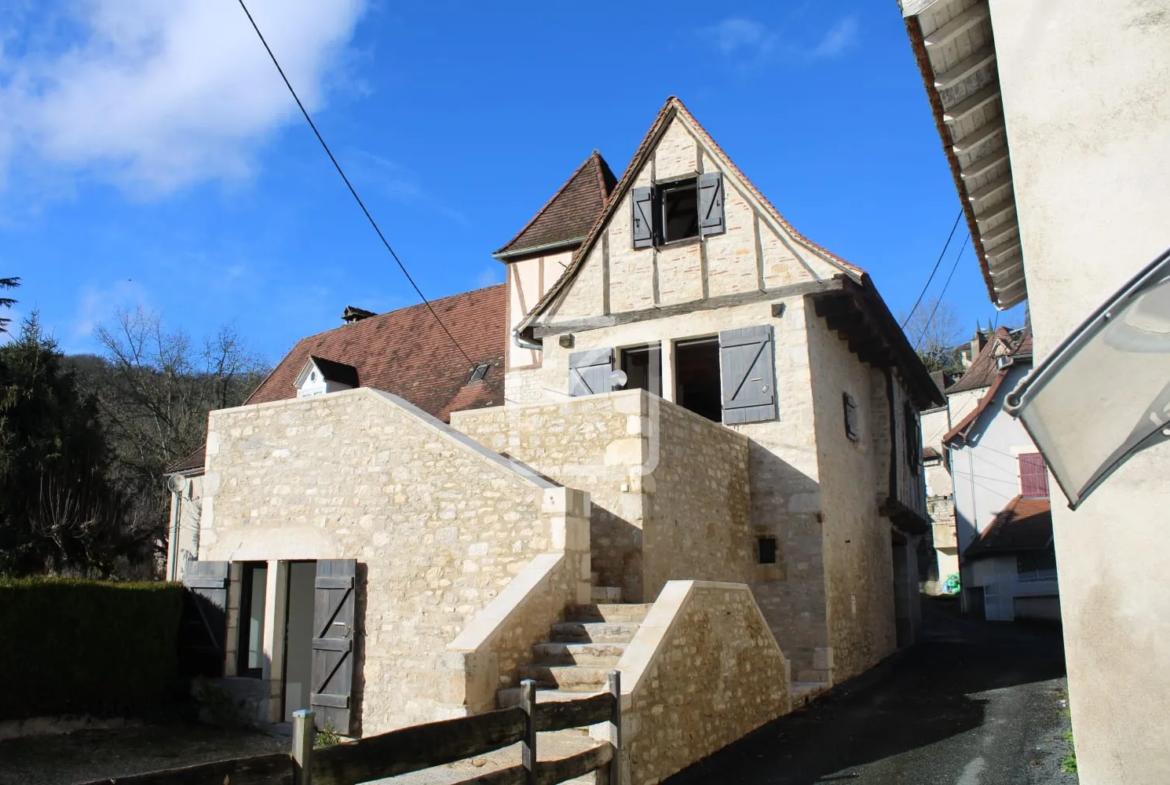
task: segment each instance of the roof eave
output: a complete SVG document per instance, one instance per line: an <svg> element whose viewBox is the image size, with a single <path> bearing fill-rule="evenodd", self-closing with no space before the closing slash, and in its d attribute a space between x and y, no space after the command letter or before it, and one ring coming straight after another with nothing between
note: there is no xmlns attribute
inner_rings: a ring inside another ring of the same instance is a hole
<svg viewBox="0 0 1170 785"><path fill-rule="evenodd" d="M991 302L1002 311L1027 300L1026 281L1019 254L1018 231L1011 163L1005 129L994 132L1004 134L1003 163L1007 170L1006 181L989 193L980 193L988 184L984 177L993 177L998 167L987 168L988 155L969 162L965 172L947 118L947 112L957 110L970 94L946 107L935 81L939 78L929 54L919 15L929 11L935 11L957 0L901 0L905 26L930 104L935 123L961 204ZM994 38L990 38L987 44L992 59L982 66L993 78L982 88L996 94L988 103L998 100L999 83ZM1002 111L1000 116L962 138L976 137L986 127L997 121L1002 124ZM955 19L980 8L978 4L956 15ZM1014 227L1017 237L1014 245L1010 236ZM977 216L977 206L984 207ZM976 175L977 167L983 171Z"/></svg>
<svg viewBox="0 0 1170 785"><path fill-rule="evenodd" d="M585 239L584 235L541 245L506 251L501 250L493 253L492 257L504 263L517 260L522 257L531 256L561 249L570 250L579 245Z"/></svg>

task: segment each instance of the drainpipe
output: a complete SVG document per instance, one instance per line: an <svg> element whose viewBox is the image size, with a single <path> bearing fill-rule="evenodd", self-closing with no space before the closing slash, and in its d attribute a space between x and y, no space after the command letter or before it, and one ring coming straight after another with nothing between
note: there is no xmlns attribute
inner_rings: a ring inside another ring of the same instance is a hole
<svg viewBox="0 0 1170 785"><path fill-rule="evenodd" d="M542 351L543 347L542 343L531 341L523 337L520 332L519 328L515 328L512 332L513 341L519 348L537 351Z"/></svg>

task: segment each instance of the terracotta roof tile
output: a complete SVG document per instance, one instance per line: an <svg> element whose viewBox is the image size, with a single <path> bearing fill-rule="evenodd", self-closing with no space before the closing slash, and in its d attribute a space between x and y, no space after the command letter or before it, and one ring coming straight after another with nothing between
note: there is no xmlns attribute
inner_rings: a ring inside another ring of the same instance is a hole
<svg viewBox="0 0 1170 785"><path fill-rule="evenodd" d="M474 365L491 364L484 381L467 385L472 368L423 303L358 321L301 340L245 402L251 404L293 398L297 394L293 384L311 355L356 368L361 385L396 394L445 422L454 410L503 404L504 387L505 319L505 285L499 285L431 301L436 313Z"/></svg>
<svg viewBox="0 0 1170 785"><path fill-rule="evenodd" d="M997 353L1010 350L1012 343L1010 332L1004 327L1000 327L994 333L959 380L945 391L949 394L991 386L998 373L996 357Z"/></svg>
<svg viewBox="0 0 1170 785"><path fill-rule="evenodd" d="M963 555L966 560L1022 551L1047 549L1052 544L1053 532L1050 500L1046 498L1026 498L1017 495L998 513L989 527L967 547Z"/></svg>
<svg viewBox="0 0 1170 785"><path fill-rule="evenodd" d="M595 150L517 235L493 255L500 257L518 257L527 251L578 242L585 236L604 207L607 199L616 184L616 178L599 152Z"/></svg>
<svg viewBox="0 0 1170 785"><path fill-rule="evenodd" d="M166 473L176 473L187 472L203 468L205 463L205 445L201 445L181 460L175 462L166 468Z"/></svg>

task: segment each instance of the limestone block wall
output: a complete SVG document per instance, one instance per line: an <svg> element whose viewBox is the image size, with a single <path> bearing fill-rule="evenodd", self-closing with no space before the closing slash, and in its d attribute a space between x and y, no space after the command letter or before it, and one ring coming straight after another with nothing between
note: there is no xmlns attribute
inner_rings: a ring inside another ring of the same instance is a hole
<svg viewBox="0 0 1170 785"><path fill-rule="evenodd" d="M446 684L450 692L445 698L448 704L463 708L454 710L455 714L473 714L495 709L497 690L517 685L517 668L533 660L533 646L547 640L550 626L563 620L565 606L591 603L589 518L590 506L588 494L575 489L555 488L544 492L544 512L551 514L553 547L561 550L536 556L529 564L448 646L444 665Z"/></svg>
<svg viewBox="0 0 1170 785"><path fill-rule="evenodd" d="M592 565L600 585L622 586L624 601L650 601L670 578L751 580L754 555L750 516L748 439L639 389L570 399L554 404L500 407L454 413L451 424L494 450L505 452L557 481L589 491L592 503L591 524Z"/></svg>
<svg viewBox="0 0 1170 785"><path fill-rule="evenodd" d="M662 351L663 399L674 400L673 363L675 340L717 335L722 330L771 324L774 332L774 362L779 416L777 421L730 426L731 430L749 438L749 476L752 535L776 537L778 549L778 564L756 566L753 584L756 600L797 672L812 670L815 651L829 646L825 624L825 587L820 516L821 506L811 369L816 359L810 355L806 325L807 302L800 296L781 300L714 309L573 333L573 348L563 348L557 340L546 338L543 365L540 371L546 401L568 401L568 354L577 351L659 343ZM592 486L567 483L590 490L598 503L600 491ZM773 316L773 305L783 304L783 316ZM517 456L540 466L526 452Z"/></svg>
<svg viewBox="0 0 1170 785"><path fill-rule="evenodd" d="M896 650L896 630L890 521L879 513L875 489L889 478L878 474L876 456L888 452L888 417L874 417L874 412L888 412L884 374L874 373L851 353L845 341L829 330L824 321L809 313L808 328L810 355L814 358L812 375L823 512L822 527L829 647L816 653L814 670L832 678L817 679L837 683L869 668ZM845 429L843 393L848 393L857 404L858 441L849 440Z"/></svg>
<svg viewBox="0 0 1170 785"><path fill-rule="evenodd" d="M673 580L666 585L617 666L622 674L624 769L631 785L653 785L790 710L790 669L747 585Z"/></svg>
<svg viewBox="0 0 1170 785"><path fill-rule="evenodd" d="M553 539L554 519L563 516L543 511L543 493L556 485L502 458L394 396L364 388L327 395L216 411L210 414L200 559L235 561L355 558L359 563L355 698L362 731L366 735L451 715L436 674L450 642L539 554L559 550Z"/></svg>
<svg viewBox="0 0 1170 785"><path fill-rule="evenodd" d="M642 601L642 537L645 501L642 489L642 415L644 404L636 392L591 396L535 405L498 407L454 412L451 425L489 448L522 461L556 481L587 491L590 496L592 569L599 574L599 585L622 587L626 601Z"/></svg>
<svg viewBox="0 0 1170 785"><path fill-rule="evenodd" d="M641 479L648 504L644 531L643 558L647 599L656 597L668 580L716 580L750 584L754 578L755 550L751 514L748 439L737 432L714 423L681 407L661 402L644 424L651 437L649 448L657 461L652 474ZM652 438L656 427L660 437Z"/></svg>

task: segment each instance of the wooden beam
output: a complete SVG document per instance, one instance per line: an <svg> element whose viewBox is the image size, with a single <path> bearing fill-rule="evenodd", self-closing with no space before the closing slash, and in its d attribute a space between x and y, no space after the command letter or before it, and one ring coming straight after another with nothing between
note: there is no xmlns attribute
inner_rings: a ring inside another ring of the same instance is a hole
<svg viewBox="0 0 1170 785"><path fill-rule="evenodd" d="M998 80L968 96L948 109L944 109L943 119L948 123L956 124L974 112L999 99L1001 93Z"/></svg>
<svg viewBox="0 0 1170 785"><path fill-rule="evenodd" d="M1001 164L1009 161L1009 158L1006 146L985 156L970 164L962 170L961 175L965 183L985 174Z"/></svg>
<svg viewBox="0 0 1170 785"><path fill-rule="evenodd" d="M840 290L843 285L841 276L821 281L813 281L765 290L726 295L680 304L562 322L557 324L536 326L533 331L535 337L540 338L567 333L585 331L685 314L760 302L766 302Z"/></svg>
<svg viewBox="0 0 1170 785"><path fill-rule="evenodd" d="M980 233L985 252L989 253L993 247L1011 238L1007 237L1015 230L1018 238L1018 222L1014 221L1007 221L996 227Z"/></svg>
<svg viewBox="0 0 1170 785"><path fill-rule="evenodd" d="M1011 187L1012 183L1011 173L1009 172L985 184L968 195L969 200L973 202L981 201L1005 188Z"/></svg>
<svg viewBox="0 0 1170 785"><path fill-rule="evenodd" d="M989 8L985 1L966 10L924 37L924 43L928 50L938 49L964 32L981 23L989 17Z"/></svg>
<svg viewBox="0 0 1170 785"><path fill-rule="evenodd" d="M976 221L980 227L1004 215L1009 211L1015 209L1014 194L1008 194L1005 198L991 206L986 208L983 213L976 215Z"/></svg>
<svg viewBox="0 0 1170 785"><path fill-rule="evenodd" d="M999 133L1005 130L1005 125L1002 115L989 121L979 128L960 138L953 140L953 151L958 154L968 152L976 148Z"/></svg>
<svg viewBox="0 0 1170 785"><path fill-rule="evenodd" d="M994 47L987 45L953 67L943 74L935 76L934 86L940 91L948 89L956 85L982 68L994 62L996 57Z"/></svg>
<svg viewBox="0 0 1170 785"><path fill-rule="evenodd" d="M608 721L612 715L614 699L608 692L572 701L536 703L535 720L537 732L557 731L572 728L584 727Z"/></svg>

